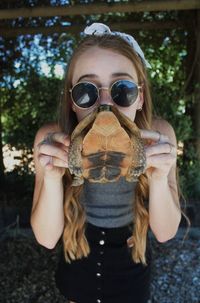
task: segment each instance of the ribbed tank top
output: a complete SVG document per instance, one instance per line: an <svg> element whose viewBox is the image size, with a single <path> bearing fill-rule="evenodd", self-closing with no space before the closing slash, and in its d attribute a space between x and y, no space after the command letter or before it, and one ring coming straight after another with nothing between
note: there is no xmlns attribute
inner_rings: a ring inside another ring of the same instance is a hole
<svg viewBox="0 0 200 303"><path fill-rule="evenodd" d="M98 183L92 183L85 180L84 183L82 192L80 197L80 201L84 206L86 213L86 217L88 222L94 225L101 227L109 228L120 227L128 224L133 221L133 203L135 196L135 189L137 182L127 182L122 176L117 182L100 184Z"/></svg>

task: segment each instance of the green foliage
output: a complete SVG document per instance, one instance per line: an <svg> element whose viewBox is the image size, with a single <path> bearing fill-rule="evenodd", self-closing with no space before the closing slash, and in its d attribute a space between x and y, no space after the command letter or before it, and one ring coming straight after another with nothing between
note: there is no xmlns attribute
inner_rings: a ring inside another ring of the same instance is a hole
<svg viewBox="0 0 200 303"><path fill-rule="evenodd" d="M14 92L10 91L12 98L12 107L7 107L5 111L3 116L4 134L4 142L8 143L14 146L18 149L23 148L31 148L33 144L34 137L39 127L41 127L45 122L56 121L56 114L58 95L60 83L60 80L55 78L49 78L38 74L32 69L29 77L25 81L21 81L20 85L15 88L13 88Z"/></svg>
<svg viewBox="0 0 200 303"><path fill-rule="evenodd" d="M178 165L180 186L183 194L187 199L198 199L200 195L200 167L198 157L196 153L194 145L191 142L194 138L194 131L192 127L192 117L186 114L186 108L191 100L188 100L185 95L185 81L187 77L185 70L186 47L185 34L179 31L175 30L170 33L169 32L161 38L159 33L158 35L159 39L154 43L147 41L151 39L143 34L144 41L149 45L146 52L152 67L149 74L152 92L152 97L154 109L154 115L159 116L170 122L174 129L177 139L178 145L183 145L182 153L178 157ZM190 141L191 145L186 143Z"/></svg>
<svg viewBox="0 0 200 303"><path fill-rule="evenodd" d="M0 103L2 127L2 135L3 145L8 145L11 151L14 148L23 152L17 158L20 164L16 166L13 175L15 179L17 174L19 178L29 178L33 174L32 155L33 144L36 133L41 126L49 122L57 121L57 111L59 99L61 82L61 76L55 74L55 67L57 63L63 64L63 68L66 68L66 64L70 54L74 40L67 41L68 34L66 38L58 41L51 38L38 36L34 37L19 37L17 43L20 47L21 57L12 56L13 60L4 72L1 79L0 99ZM9 183L11 173L6 173L6 182ZM48 71L41 69L44 62L48 68ZM5 61L6 53L6 51L2 60Z"/></svg>

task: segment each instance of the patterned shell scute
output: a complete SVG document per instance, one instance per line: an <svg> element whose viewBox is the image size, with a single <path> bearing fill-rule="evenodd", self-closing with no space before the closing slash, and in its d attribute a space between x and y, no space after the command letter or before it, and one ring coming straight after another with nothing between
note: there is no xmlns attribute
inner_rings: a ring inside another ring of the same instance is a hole
<svg viewBox="0 0 200 303"><path fill-rule="evenodd" d="M121 176L125 177L127 181L132 182L136 181L139 175L143 173L146 165L146 160L142 141L139 130L134 122L121 113L116 108L111 110L101 110L100 112L92 113L79 123L72 134L72 139L69 151L69 168L70 172L74 177L72 185L75 186L82 184L84 182L84 178L92 182L100 183L113 182L117 181ZM89 131L86 130L91 123Z"/></svg>

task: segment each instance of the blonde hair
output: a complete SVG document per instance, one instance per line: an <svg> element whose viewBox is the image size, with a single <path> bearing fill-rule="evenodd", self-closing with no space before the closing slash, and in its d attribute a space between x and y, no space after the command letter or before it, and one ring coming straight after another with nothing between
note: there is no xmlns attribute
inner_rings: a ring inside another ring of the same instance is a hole
<svg viewBox="0 0 200 303"><path fill-rule="evenodd" d="M83 40L75 51L68 66L68 72L65 81L63 94L61 102L59 123L62 131L70 135L77 124L78 123L75 115L71 108L69 89L71 88L72 84L73 69L79 56L92 47L98 47L104 49L108 49L118 53L126 57L133 62L138 78L138 82L142 84L143 87L144 103L142 111L137 111L135 119L135 123L139 128L150 129L152 121L152 104L146 72L141 60L130 45L121 38L116 36L105 35L103 36L89 36L83 39ZM79 198L82 187L72 187L71 184L72 180L68 170L66 170L65 181L64 183L65 189L64 208L65 222L63 237L65 257L66 261L70 262L72 260L79 259L88 255L90 251L90 248L85 233L86 214L83 205L79 202ZM149 225L148 202L149 189L146 175L144 174L139 177L139 181L136 187L135 198L133 202L133 210L134 214L133 219L133 224L132 241L133 245L132 250L132 257L134 262L146 264L146 256L145 258L147 234Z"/></svg>

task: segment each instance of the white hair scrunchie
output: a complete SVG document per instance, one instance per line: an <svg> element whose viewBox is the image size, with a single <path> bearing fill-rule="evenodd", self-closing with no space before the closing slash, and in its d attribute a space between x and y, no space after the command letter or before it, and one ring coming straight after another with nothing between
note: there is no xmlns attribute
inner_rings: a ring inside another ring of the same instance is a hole
<svg viewBox="0 0 200 303"><path fill-rule="evenodd" d="M118 36L125 40L127 42L128 42L139 56L144 64L147 68L150 68L151 66L147 60L146 60L143 52L136 40L130 35L125 33L117 32L112 32L108 26L102 23L94 23L84 29L84 34L87 35L92 35L101 36L106 34L116 36Z"/></svg>

